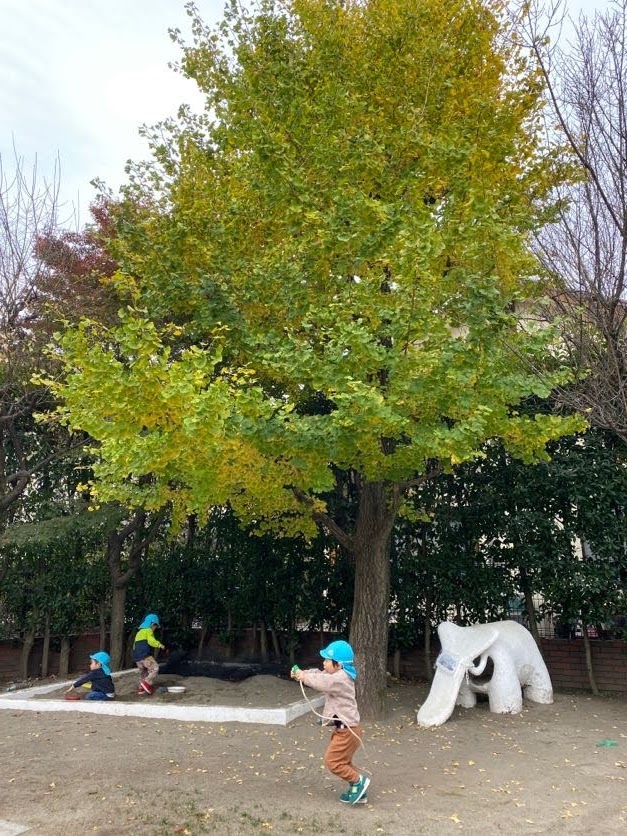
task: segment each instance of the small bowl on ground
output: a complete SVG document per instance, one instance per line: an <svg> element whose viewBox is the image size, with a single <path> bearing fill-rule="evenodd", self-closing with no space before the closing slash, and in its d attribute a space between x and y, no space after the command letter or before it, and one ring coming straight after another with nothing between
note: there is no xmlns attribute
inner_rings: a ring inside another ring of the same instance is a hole
<svg viewBox="0 0 627 836"><path fill-rule="evenodd" d="M167 692L171 694L181 694L185 692L187 687L183 686L170 686L167 688Z"/></svg>

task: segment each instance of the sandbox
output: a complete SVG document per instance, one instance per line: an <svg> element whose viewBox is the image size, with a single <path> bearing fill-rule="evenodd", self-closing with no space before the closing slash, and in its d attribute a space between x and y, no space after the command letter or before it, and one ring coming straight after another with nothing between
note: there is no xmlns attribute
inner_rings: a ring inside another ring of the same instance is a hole
<svg viewBox="0 0 627 836"><path fill-rule="evenodd" d="M94 702L83 699L71 702L65 700L65 693L73 680L42 685L0 694L0 709L35 711L77 712L196 722L232 722L285 725L314 708L319 710L325 698L310 690L305 697L297 684L281 678L264 675L252 676L242 681L233 682L203 677L184 677L174 674L160 675L155 682L155 694L142 696L136 693L138 677L137 670L115 672L116 696L115 700ZM185 692L173 694L166 689L173 686L185 687Z"/></svg>

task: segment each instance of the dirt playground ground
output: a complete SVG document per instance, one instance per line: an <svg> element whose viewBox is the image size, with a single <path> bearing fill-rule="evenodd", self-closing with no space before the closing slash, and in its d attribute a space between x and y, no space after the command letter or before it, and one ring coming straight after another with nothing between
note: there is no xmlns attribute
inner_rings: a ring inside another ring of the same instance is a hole
<svg viewBox="0 0 627 836"><path fill-rule="evenodd" d="M322 756L329 733L310 712L286 727L235 723L219 724L115 717L96 714L0 710L0 819L30 826L29 836L65 836L70 833L112 836L190 834L386 834L393 836L416 834L627 834L627 699L560 693L551 707L527 703L519 716L492 715L483 701L474 710L457 708L447 724L429 731L416 726L415 712L426 696L427 685L390 684L387 720L366 726L365 747L357 756L356 765L372 776L367 804L351 807L337 801L344 786L323 768ZM198 703L276 705L301 698L297 683L259 675L235 684L209 679L186 680L187 691L181 698L159 693L145 699L182 700ZM134 699L135 679L117 687L119 698ZM161 685L181 677L162 677Z"/></svg>

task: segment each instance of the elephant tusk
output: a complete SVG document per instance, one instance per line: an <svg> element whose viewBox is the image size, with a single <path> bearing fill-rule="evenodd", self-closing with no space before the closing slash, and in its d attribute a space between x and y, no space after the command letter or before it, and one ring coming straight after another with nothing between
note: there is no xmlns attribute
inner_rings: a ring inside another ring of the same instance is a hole
<svg viewBox="0 0 627 836"><path fill-rule="evenodd" d="M479 665L475 666L470 665L467 670L469 674L476 676L481 675L484 671L486 667L489 656L487 653L483 653L480 658Z"/></svg>

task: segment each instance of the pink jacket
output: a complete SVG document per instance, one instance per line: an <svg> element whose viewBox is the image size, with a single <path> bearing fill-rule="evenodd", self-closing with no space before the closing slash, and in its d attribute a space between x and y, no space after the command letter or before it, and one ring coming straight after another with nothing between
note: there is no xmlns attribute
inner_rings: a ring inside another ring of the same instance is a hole
<svg viewBox="0 0 627 836"><path fill-rule="evenodd" d="M303 671L302 681L304 685L325 693L326 697L323 712L325 719L332 719L335 715L343 723L348 726L359 726L360 718L355 696L355 684L352 678L342 669L332 673L313 668Z"/></svg>

